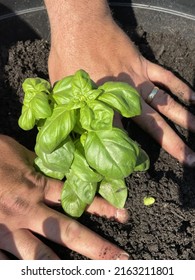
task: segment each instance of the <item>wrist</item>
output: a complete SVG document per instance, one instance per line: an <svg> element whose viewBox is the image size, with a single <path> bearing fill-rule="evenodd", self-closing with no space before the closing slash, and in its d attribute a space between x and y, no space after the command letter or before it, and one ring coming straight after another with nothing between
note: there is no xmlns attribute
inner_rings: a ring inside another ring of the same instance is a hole
<svg viewBox="0 0 195 280"><path fill-rule="evenodd" d="M83 33L87 30L93 26L99 25L102 22L107 22L112 21L112 16L108 4L106 0L83 0L79 1L73 0L60 0L56 1L50 0L45 0L45 3L50 23L51 33L51 37L52 41L63 39L67 40L69 38L74 36L74 34L78 35L78 33Z"/></svg>

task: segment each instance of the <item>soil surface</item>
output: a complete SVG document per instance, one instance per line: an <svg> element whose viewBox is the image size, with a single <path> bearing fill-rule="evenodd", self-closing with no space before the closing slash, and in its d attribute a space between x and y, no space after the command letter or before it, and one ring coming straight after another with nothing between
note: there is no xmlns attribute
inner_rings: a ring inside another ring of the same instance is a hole
<svg viewBox="0 0 195 280"><path fill-rule="evenodd" d="M88 214L84 214L79 221L102 236L126 250L135 259L151 260L174 259L190 260L195 259L195 174L194 169L189 169L184 167L162 149L152 138L133 123L128 120L124 120L125 127L129 132L130 136L140 143L142 147L149 155L151 162L150 169L146 172L136 173L127 178L129 193L126 207L130 214L130 221L125 224ZM49 50L49 43L43 40L20 41L10 46L0 46L0 92L1 96L0 107L0 133L12 136L28 148L33 149L35 141L35 131L24 132L19 128L17 123L20 113L22 92L21 85L25 78L37 76L48 79L47 66L47 61ZM134 40L145 57L173 71L190 85L194 87L195 46L182 39L179 34L148 33L140 26L135 33L129 32L129 34ZM48 243L62 259L84 259L86 258L68 249L52 243ZM183 129L171 123L170 124L191 148L195 150L195 136ZM156 201L152 206L148 207L143 204L143 198L148 195L154 197ZM186 105L194 114L193 108Z"/></svg>

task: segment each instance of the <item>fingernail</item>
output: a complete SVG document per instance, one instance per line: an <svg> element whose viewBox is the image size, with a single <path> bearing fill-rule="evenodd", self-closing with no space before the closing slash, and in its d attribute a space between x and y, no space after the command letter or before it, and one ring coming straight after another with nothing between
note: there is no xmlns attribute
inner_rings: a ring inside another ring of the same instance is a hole
<svg viewBox="0 0 195 280"><path fill-rule="evenodd" d="M130 216L127 210L128 209L117 209L116 212L115 217L118 221L123 223L127 222L130 218Z"/></svg>
<svg viewBox="0 0 195 280"><path fill-rule="evenodd" d="M131 256L127 253L125 252L123 253L122 253L115 259L118 260L128 260L133 259L129 257Z"/></svg>

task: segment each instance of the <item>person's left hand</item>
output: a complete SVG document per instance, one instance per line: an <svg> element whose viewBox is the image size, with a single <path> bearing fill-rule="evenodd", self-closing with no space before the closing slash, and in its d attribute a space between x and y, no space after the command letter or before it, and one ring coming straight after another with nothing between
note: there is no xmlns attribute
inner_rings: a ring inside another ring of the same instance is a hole
<svg viewBox="0 0 195 280"><path fill-rule="evenodd" d="M0 259L9 259L7 251L19 259L32 260L58 260L59 256L45 243L37 236L43 236L47 239L67 247L91 259L98 259L102 260L109 259L129 259L128 254L122 249L106 240L78 222L78 221L67 216L54 209L54 206L60 206L60 201L63 182L45 176L34 169L33 165L35 154L8 136L0 135L0 211ZM124 209L117 209L103 199L96 197L93 202L86 210L91 213L110 218L111 217L120 222L126 222L128 218L128 212Z"/></svg>

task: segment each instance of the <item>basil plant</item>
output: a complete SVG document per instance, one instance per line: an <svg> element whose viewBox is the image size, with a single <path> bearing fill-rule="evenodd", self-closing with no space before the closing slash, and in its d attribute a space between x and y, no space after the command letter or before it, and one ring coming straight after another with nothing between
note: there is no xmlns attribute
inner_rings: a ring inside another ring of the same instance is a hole
<svg viewBox="0 0 195 280"><path fill-rule="evenodd" d="M84 70L78 70L74 75L68 76L56 82L52 88L49 82L41 78L27 78L23 83L24 96L21 115L18 121L20 127L25 130L29 130L36 126L38 131L36 139L35 150L37 156L35 160L35 168L47 176L65 181L61 195L61 204L65 212L71 216L76 217L81 216L87 206L91 204L96 194L98 193L111 204L119 208L124 208L128 193L125 178L133 172L148 170L149 164L149 159L147 155L136 142L131 139L124 130L113 126L113 117L115 111L119 112L122 116L128 118L133 117L141 113L140 97L137 91L127 83L109 81L100 86L95 84Z"/></svg>

